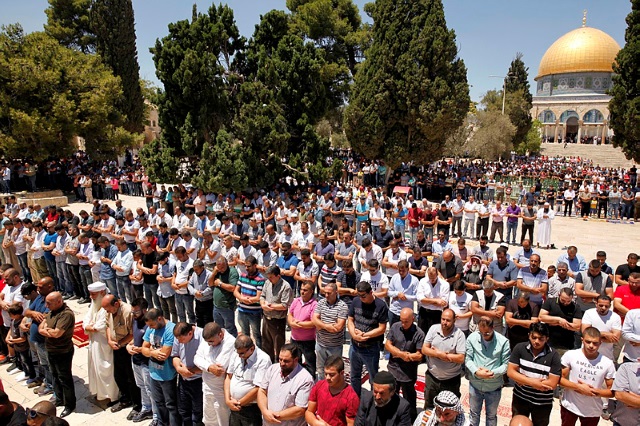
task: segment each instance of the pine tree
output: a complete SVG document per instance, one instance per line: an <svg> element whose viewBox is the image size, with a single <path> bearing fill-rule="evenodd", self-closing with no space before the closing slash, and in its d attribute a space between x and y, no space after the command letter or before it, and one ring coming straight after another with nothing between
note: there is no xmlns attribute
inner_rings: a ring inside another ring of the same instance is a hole
<svg viewBox="0 0 640 426"><path fill-rule="evenodd" d="M403 161L430 162L440 157L449 135L462 124L470 105L469 90L464 62L459 58L454 31L447 28L441 0L408 0L400 2L393 0L378 0L371 10L373 19L372 42L356 75L351 98L345 113L345 129L352 148L370 158L383 159L393 168Z"/></svg>
<svg viewBox="0 0 640 426"><path fill-rule="evenodd" d="M96 40L91 25L90 18L91 0L49 0L49 6L45 11L47 18L47 22L44 26L45 32L57 40L63 46L75 49L85 53L91 53L95 51L95 46Z"/></svg>
<svg viewBox="0 0 640 426"><path fill-rule="evenodd" d="M127 117L126 128L131 131L139 132L143 131L143 123L145 110L139 74L139 66L137 56L134 14L131 0L94 0L91 11L91 27L96 36L96 50L103 60L121 80L124 95L122 104L118 105L120 110Z"/></svg>
<svg viewBox="0 0 640 426"><path fill-rule="evenodd" d="M612 98L609 103L609 108L611 117L610 126L614 133L613 142L614 146L620 147L627 157L640 162L640 0L631 0L632 10L626 19L628 26L625 33L625 45L617 55L613 68L615 73L613 77L613 87L610 92Z"/></svg>

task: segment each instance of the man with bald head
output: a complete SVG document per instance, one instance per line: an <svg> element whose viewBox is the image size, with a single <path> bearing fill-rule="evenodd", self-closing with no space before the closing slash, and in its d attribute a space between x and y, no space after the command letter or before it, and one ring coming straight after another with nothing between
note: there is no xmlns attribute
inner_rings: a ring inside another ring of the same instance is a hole
<svg viewBox="0 0 640 426"><path fill-rule="evenodd" d="M35 404L32 408L26 408L27 418L27 426L41 426L45 422L47 418L56 416L56 410L55 405L48 401L40 401Z"/></svg>
<svg viewBox="0 0 640 426"><path fill-rule="evenodd" d="M38 332L39 325L45 320L45 316L49 311L45 304L45 299L54 289L55 283L51 277L40 278L36 285L38 296L29 303L29 308L25 312L25 316L31 319L29 335L29 340L34 344L38 361L38 371L37 380L42 384L41 388L33 391L41 396L53 393L53 378L51 375L47 353L45 346L45 337Z"/></svg>
<svg viewBox="0 0 640 426"><path fill-rule="evenodd" d="M393 374L403 394L403 397L409 402L410 408L410 414L412 422L417 417L416 400L416 393L414 385L417 379L417 371L423 356L421 351L425 336L424 332L414 324L414 311L410 308L406 307L400 310L400 321L393 324L390 328L385 345L385 349L389 352L390 356L388 367L388 371Z"/></svg>
<svg viewBox="0 0 640 426"><path fill-rule="evenodd" d="M459 257L456 257L451 250L445 250L442 255L443 256L437 258L433 266L438 270L438 274L446 280L450 285L451 290L453 283L462 277L463 269L463 264Z"/></svg>
<svg viewBox="0 0 640 426"><path fill-rule="evenodd" d="M126 418L130 421L142 411L142 403L140 389L136 384L133 371L131 355L126 348L127 344L133 339L133 318L131 305L119 299L116 295L108 294L102 298L101 307L107 312L107 325L106 334L109 347L113 350L114 376L115 381L120 391L120 398L118 404L111 408L111 412L116 412L133 405L132 410Z"/></svg>
<svg viewBox="0 0 640 426"><path fill-rule="evenodd" d="M45 305L50 311L39 325L39 332L45 339L45 345L54 382L55 402L56 406L62 406L66 407L59 417L66 417L76 409L76 398L72 373L72 364L74 349L72 338L74 330L75 318L73 311L64 303L61 292L53 291L45 297Z"/></svg>

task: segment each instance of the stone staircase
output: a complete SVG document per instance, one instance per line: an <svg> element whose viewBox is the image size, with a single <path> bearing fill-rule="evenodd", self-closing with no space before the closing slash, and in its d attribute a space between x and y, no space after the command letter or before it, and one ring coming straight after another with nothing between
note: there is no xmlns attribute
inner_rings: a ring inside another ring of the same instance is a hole
<svg viewBox="0 0 640 426"><path fill-rule="evenodd" d="M594 165L599 165L602 167L629 168L634 164L633 160L627 160L621 150L610 145L568 144L566 148L563 148L564 144L560 143L543 143L541 146L541 154L550 157L578 157L592 160Z"/></svg>

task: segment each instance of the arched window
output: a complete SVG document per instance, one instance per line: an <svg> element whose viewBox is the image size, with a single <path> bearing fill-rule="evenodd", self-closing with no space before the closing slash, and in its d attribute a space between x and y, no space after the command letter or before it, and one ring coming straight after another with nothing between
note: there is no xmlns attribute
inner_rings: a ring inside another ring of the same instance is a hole
<svg viewBox="0 0 640 426"><path fill-rule="evenodd" d="M571 110L567 110L562 113L560 119L561 122L566 123L566 122L570 117L574 117L578 119L579 119L579 115L575 111Z"/></svg>
<svg viewBox="0 0 640 426"><path fill-rule="evenodd" d="M586 123L601 123L604 121L604 117L602 113L598 110L597 109L593 109L585 113L583 117L583 121Z"/></svg>
<svg viewBox="0 0 640 426"><path fill-rule="evenodd" d="M543 123L555 123L556 117L554 113L550 110L545 110L540 113L538 117L538 120Z"/></svg>

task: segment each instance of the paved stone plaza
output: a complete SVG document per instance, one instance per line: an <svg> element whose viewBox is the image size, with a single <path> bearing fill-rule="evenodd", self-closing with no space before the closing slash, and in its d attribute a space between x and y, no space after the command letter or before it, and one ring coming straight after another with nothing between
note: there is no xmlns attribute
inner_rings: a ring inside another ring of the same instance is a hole
<svg viewBox="0 0 640 426"><path fill-rule="evenodd" d="M614 224L596 220L584 221L577 218L557 217L552 224L552 241L558 249L540 250L543 268L555 261L567 245L576 245L587 262L594 258L597 250L606 250L608 257L608 264L614 268L618 265L626 262L627 253L640 251L640 224ZM95 400L89 395L87 380L87 360L88 352L86 348L76 349L73 366L78 402L76 411L66 418L72 426L105 424L116 425L134 424L125 420L129 409L114 414L96 404ZM16 383L13 375L6 374L6 366L0 366L0 375L5 389L12 400L26 407L31 407L36 402L42 399L48 399L50 396L40 398L24 385L24 382ZM498 412L500 426L509 424L512 388L504 388L502 396L501 405ZM130 208L145 207L144 198L122 196L125 206ZM89 305L78 305L75 301L68 304L76 314L76 322L82 320ZM560 425L559 407L556 400L551 417L551 425ZM91 209L91 204L74 203L67 207L77 214L82 209ZM468 412L467 380L463 380L463 403ZM471 247L479 243L470 240L466 246ZM519 248L511 246L509 251L512 255ZM601 420L601 424L608 425L612 422ZM424 364L419 371L424 374ZM497 248L498 244L491 244L492 248ZM381 368L387 364L383 360ZM347 350L345 345L345 356Z"/></svg>

